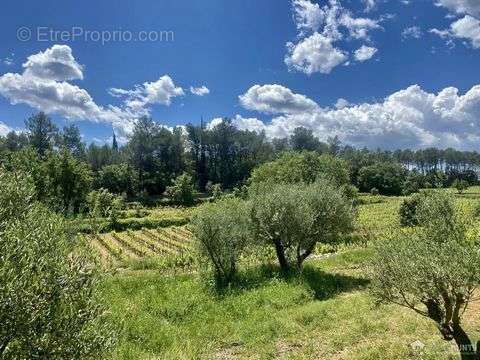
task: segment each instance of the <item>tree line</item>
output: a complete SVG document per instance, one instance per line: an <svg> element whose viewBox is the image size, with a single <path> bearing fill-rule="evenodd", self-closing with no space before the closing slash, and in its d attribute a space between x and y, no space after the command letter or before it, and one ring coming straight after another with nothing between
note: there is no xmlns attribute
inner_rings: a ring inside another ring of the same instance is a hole
<svg viewBox="0 0 480 360"><path fill-rule="evenodd" d="M84 143L78 127L72 124L59 129L45 113L40 112L29 117L25 122L25 132L11 132L4 137L0 137L0 163L6 168L24 169L34 180L37 191L37 198L62 210L74 213L81 212L89 191L102 188L116 194L122 194L129 198L149 199L161 196L180 176L187 175L195 189L201 193L214 189L232 190L246 184L253 170L260 165L277 159L287 152L310 152L330 155L344 160L347 164L352 184L364 191L375 189L387 195L397 195L409 188L450 186L458 177L472 184L477 182L477 169L480 164L480 154L476 152L464 152L451 149L435 149L384 151L380 150L358 149L341 143L337 137L329 138L327 142L323 142L313 135L312 131L302 127L296 128L291 136L270 141L264 133L237 129L228 118L214 126L207 126L203 123L170 129L160 125L147 116L139 119L125 144L119 145L114 133L110 143L102 145Z"/></svg>

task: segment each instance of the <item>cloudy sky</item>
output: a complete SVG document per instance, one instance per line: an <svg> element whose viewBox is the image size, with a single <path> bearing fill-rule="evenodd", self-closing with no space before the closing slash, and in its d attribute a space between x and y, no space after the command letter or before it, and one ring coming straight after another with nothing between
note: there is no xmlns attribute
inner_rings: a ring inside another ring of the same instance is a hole
<svg viewBox="0 0 480 360"><path fill-rule="evenodd" d="M25 118L39 110L47 112L60 127L71 122L78 124L87 141L108 141L113 131L124 140L131 131L136 118L150 114L157 122L170 127L203 120L216 124L223 117L230 117L238 128L265 132L271 138L287 136L298 126L310 127L321 140L337 134L344 142L358 146L396 148L437 146L479 150L480 144L480 0L472 0L197 0L187 1L169 0L122 2L112 0L86 1L72 5L66 2L48 0L40 2L19 0L3 4L0 16L0 135L12 130L21 131Z"/></svg>

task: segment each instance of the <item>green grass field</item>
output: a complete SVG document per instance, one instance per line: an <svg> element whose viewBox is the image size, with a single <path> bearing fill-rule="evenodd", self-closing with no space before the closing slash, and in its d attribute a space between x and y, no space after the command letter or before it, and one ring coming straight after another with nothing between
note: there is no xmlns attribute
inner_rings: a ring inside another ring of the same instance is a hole
<svg viewBox="0 0 480 360"><path fill-rule="evenodd" d="M456 345L441 340L434 323L406 309L393 305L376 305L368 291L369 279L368 262L372 252L369 245L375 238L380 237L390 228L399 226L397 212L403 198L363 196L359 211L359 227L370 237L366 246L357 244L341 247L339 252L327 257L316 256L309 261L301 274L294 274L287 278L280 276L275 266L242 266L239 283L219 294L191 267L166 271L164 266L147 265L156 258L165 259L172 256L148 245L148 236L141 231L115 234L125 239L123 259L115 259L111 262L122 270L105 272L100 292L109 308L110 317L118 330L118 343L111 355L113 359L457 359ZM480 339L480 319L477 305L473 303L464 319L466 329L473 339ZM459 206L472 210L480 200L480 188L476 187L457 197ZM188 247L195 247L187 229L167 229L162 233L182 235ZM425 347L421 350L414 350L410 344L421 341ZM173 243L180 247L179 237L170 234ZM141 250L153 253L142 260ZM161 247L161 236L157 236L156 246ZM113 236L108 234L103 236L107 239Z"/></svg>

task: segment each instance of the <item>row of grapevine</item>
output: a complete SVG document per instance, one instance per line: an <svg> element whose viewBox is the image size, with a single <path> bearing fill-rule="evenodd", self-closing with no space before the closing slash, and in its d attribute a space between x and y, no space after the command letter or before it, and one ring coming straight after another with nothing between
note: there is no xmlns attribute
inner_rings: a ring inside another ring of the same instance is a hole
<svg viewBox="0 0 480 360"><path fill-rule="evenodd" d="M170 227L153 230L145 229L137 231L115 232L104 234L94 235L90 235L89 239L92 246L95 251L99 256L104 264L117 264L129 259L136 259L149 257L178 255L189 251L193 245L192 235L188 229L184 227Z"/></svg>

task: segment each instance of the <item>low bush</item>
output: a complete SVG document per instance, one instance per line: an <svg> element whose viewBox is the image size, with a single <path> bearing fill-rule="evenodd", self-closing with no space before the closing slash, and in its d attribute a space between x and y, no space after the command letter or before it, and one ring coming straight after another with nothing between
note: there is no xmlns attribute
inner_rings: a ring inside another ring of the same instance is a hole
<svg viewBox="0 0 480 360"><path fill-rule="evenodd" d="M174 179L174 184L166 188L166 193L169 198L176 203L187 205L190 205L194 203L194 187L193 180L191 176L187 174L183 174Z"/></svg>
<svg viewBox="0 0 480 360"><path fill-rule="evenodd" d="M144 228L149 229L163 228L171 226L181 226L185 225L189 222L188 218L181 217L177 218L171 217L173 218L134 218L120 219L115 223L102 219L98 219L98 223L95 228L93 228L90 221L73 221L72 225L78 233L90 233L94 232L103 233L114 231L120 232L128 230L140 230Z"/></svg>
<svg viewBox="0 0 480 360"><path fill-rule="evenodd" d="M213 203L209 203L202 205L192 220L191 225L192 232L198 241L200 255L208 266L213 269L216 282L220 285L224 285L232 282L236 274L237 268L237 262L243 250L247 243L249 234L248 204L242 200L231 198L233 199L223 199Z"/></svg>
<svg viewBox="0 0 480 360"><path fill-rule="evenodd" d="M459 179L457 179L453 182L452 187L456 189L459 194L461 194L466 190L469 188L469 184L467 181Z"/></svg>

